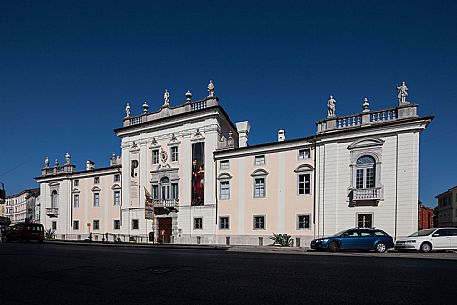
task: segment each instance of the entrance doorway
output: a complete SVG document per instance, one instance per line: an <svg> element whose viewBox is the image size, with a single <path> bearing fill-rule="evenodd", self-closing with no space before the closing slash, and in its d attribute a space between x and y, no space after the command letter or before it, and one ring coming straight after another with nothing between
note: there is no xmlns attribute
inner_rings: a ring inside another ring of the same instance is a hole
<svg viewBox="0 0 457 305"><path fill-rule="evenodd" d="M172 228L172 218L168 217L166 218L158 218L158 225L159 229L158 242L161 243L168 244L171 242Z"/></svg>

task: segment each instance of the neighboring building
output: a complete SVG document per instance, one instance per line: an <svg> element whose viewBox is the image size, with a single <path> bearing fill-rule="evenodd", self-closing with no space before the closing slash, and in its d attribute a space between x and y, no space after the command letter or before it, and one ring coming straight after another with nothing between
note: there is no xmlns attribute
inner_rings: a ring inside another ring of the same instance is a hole
<svg viewBox="0 0 457 305"><path fill-rule="evenodd" d="M71 162L70 154L66 153L66 163L61 167L57 160L52 168L49 164L47 159L41 176L36 178L40 184L41 194L40 200L41 206L40 214L41 220L45 228L54 230L58 239L87 239L92 232L95 240L102 239L104 233L116 234L120 232L121 186L121 162L120 157L113 155L110 161L110 167L96 168L93 162L88 160L86 166L86 171L75 171L75 167Z"/></svg>
<svg viewBox="0 0 457 305"><path fill-rule="evenodd" d="M5 217L5 204L0 204L0 217Z"/></svg>
<svg viewBox="0 0 457 305"><path fill-rule="evenodd" d="M434 213L432 208L430 208L423 206L423 205L419 200L418 205L418 230L433 228L433 219Z"/></svg>
<svg viewBox="0 0 457 305"><path fill-rule="evenodd" d="M8 217L13 224L28 221L32 222L36 222L34 210L35 210L35 206L36 200L40 193L38 188L32 189L25 190L15 195L8 196L4 205L5 211L5 217Z"/></svg>
<svg viewBox="0 0 457 305"><path fill-rule="evenodd" d="M192 94L187 91L185 104L174 107L170 106L169 91L164 92L164 103L157 112L149 112L149 106L145 101L142 115L132 117L128 103L122 127L114 130L121 140L122 158L114 157L110 167L96 170L90 167L85 172L76 172L67 153L65 165L50 167L47 159L41 176L36 178L41 188L41 218L46 227L55 229L58 238L74 239L87 238L89 232L114 234L113 238L144 240L154 231L156 241L167 243L269 244L268 238L274 233L287 233L293 237L297 245L305 245L313 238L331 234L352 227L380 227L395 237L408 235L418 229L419 133L426 128L433 118L417 116L417 105L406 102L407 88L404 83L398 87L398 107L371 112L367 98L363 101L362 112L351 116L335 116L335 99L329 98L327 119L318 122L316 135L286 141L285 130L279 129L277 142L248 146L249 122L233 123L214 95L214 86L211 81L208 87L209 96L201 100L192 101ZM155 219L146 219L146 195L154 203ZM120 172L120 181L113 180Z"/></svg>
<svg viewBox="0 0 457 305"><path fill-rule="evenodd" d="M438 227L457 227L457 185L452 188L447 190L447 191L436 196L438 203Z"/></svg>

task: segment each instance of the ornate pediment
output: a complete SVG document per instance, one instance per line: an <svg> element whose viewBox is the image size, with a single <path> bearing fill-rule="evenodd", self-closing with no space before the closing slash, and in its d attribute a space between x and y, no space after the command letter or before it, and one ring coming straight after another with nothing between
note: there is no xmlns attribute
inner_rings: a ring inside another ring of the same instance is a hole
<svg viewBox="0 0 457 305"><path fill-rule="evenodd" d="M311 165L307 164L303 164L299 166L293 171L296 173L308 171L313 171L314 169Z"/></svg>
<svg viewBox="0 0 457 305"><path fill-rule="evenodd" d="M220 173L217 178L219 180L225 180L230 179L233 177L228 173Z"/></svg>
<svg viewBox="0 0 457 305"><path fill-rule="evenodd" d="M370 147L381 146L383 145L385 141L377 138L364 138L355 141L347 147L349 148L347 149L363 148Z"/></svg>
<svg viewBox="0 0 457 305"><path fill-rule="evenodd" d="M254 171L251 175L252 177L265 176L269 174L266 170L262 169L258 169Z"/></svg>

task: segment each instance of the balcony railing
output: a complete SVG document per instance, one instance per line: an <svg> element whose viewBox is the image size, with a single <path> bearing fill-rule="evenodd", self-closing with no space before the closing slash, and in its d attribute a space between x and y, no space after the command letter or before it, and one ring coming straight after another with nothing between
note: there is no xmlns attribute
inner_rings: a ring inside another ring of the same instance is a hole
<svg viewBox="0 0 457 305"><path fill-rule="evenodd" d="M165 207L172 208L177 207L179 206L179 202L178 199L154 199L153 202L155 208Z"/></svg>
<svg viewBox="0 0 457 305"><path fill-rule="evenodd" d="M53 207L51 208L46 208L46 215L48 215L50 217L57 217L59 215L58 212L58 208Z"/></svg>
<svg viewBox="0 0 457 305"><path fill-rule="evenodd" d="M378 200L382 199L382 187L377 187L373 188L369 188L353 189L353 201L372 200Z"/></svg>

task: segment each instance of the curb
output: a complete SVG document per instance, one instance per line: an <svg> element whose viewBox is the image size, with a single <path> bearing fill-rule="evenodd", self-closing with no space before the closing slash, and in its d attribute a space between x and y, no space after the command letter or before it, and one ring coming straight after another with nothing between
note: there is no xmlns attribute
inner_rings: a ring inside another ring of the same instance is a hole
<svg viewBox="0 0 457 305"><path fill-rule="evenodd" d="M124 243L120 243L86 242L70 241L56 240L45 240L44 242L45 244L68 245L84 246L99 247L109 247L132 248L155 249L194 249L223 250L227 250L231 247L219 245L201 245L179 244L146 244Z"/></svg>

